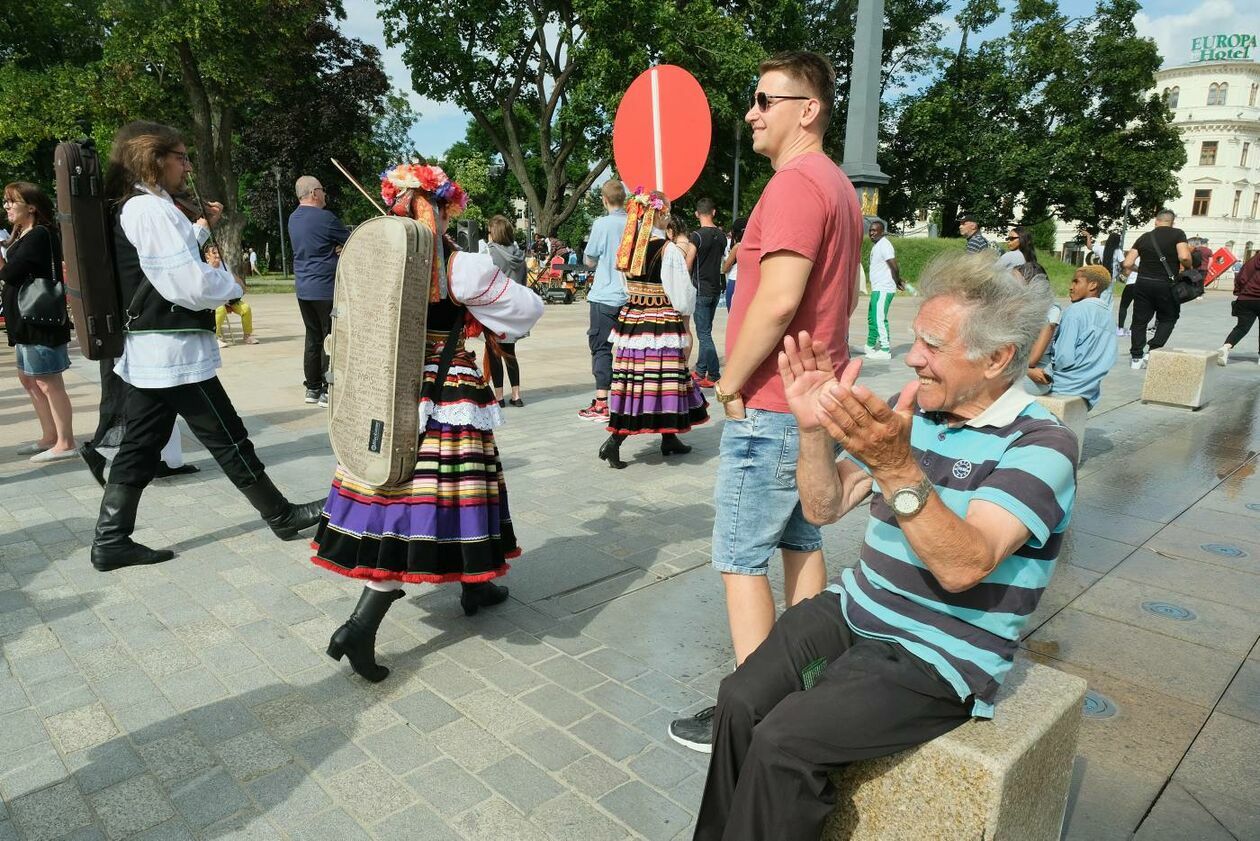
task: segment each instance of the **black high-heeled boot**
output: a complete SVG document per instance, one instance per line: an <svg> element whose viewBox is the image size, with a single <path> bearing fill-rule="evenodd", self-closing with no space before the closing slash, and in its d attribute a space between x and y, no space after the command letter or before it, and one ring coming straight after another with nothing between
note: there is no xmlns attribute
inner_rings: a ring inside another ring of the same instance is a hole
<svg viewBox="0 0 1260 841"><path fill-rule="evenodd" d="M693 448L689 445L683 443L676 434L668 433L662 435L660 450L663 456L680 455L684 455L691 452Z"/></svg>
<svg viewBox="0 0 1260 841"><path fill-rule="evenodd" d="M601 447L598 453L599 458L608 462L609 466L615 469L623 469L628 466L626 462L621 461L619 454L621 445L623 441L623 437L615 434L611 434Z"/></svg>
<svg viewBox="0 0 1260 841"><path fill-rule="evenodd" d="M327 650L327 655L338 661L344 656L348 658L351 668L364 679L374 683L382 681L390 673L389 668L376 664L374 651L376 634L385 615L394 601L404 596L403 590L381 591L364 587L359 602L348 620L332 634Z"/></svg>
<svg viewBox="0 0 1260 841"><path fill-rule="evenodd" d="M503 602L508 598L509 592L508 587L496 585L489 581L476 583L462 583L461 604L466 616L475 615L480 608L493 606Z"/></svg>

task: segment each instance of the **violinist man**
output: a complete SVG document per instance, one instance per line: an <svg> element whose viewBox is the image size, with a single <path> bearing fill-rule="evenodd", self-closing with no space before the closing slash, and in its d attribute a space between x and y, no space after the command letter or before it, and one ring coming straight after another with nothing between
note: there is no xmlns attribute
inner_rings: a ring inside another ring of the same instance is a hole
<svg viewBox="0 0 1260 841"><path fill-rule="evenodd" d="M123 127L114 140L106 176L106 195L113 213L116 266L126 314L124 351L114 370L128 386L124 409L126 426L106 484L91 551L92 564L98 571L163 562L175 556L170 550L152 550L131 540L141 495L155 474L162 446L167 442L178 414L280 539L296 539L300 530L316 524L322 505L320 501L293 506L270 481L242 422L215 373L221 361L214 333L214 307L243 294L233 275L200 261L199 245L221 214L221 204L207 203L204 217L192 223L170 198L182 188L191 170L185 144L177 130L160 124L139 122Z"/></svg>

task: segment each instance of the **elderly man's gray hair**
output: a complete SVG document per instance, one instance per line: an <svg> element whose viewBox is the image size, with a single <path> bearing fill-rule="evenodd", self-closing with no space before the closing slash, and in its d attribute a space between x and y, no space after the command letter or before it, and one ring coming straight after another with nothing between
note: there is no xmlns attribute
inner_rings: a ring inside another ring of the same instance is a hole
<svg viewBox="0 0 1260 841"><path fill-rule="evenodd" d="M296 180L295 191L298 200L304 199L313 193L314 191L322 186L320 182L316 177L308 175L303 175Z"/></svg>
<svg viewBox="0 0 1260 841"><path fill-rule="evenodd" d="M970 359L978 359L996 352L1006 345L1013 345L1016 352L1004 371L1011 382L1025 373L1033 344L1047 321L1047 314L1053 302L1053 296L1047 285L1030 285L1019 279L1006 267L999 267L992 252L952 254L938 256L925 268L920 278L920 294L927 300L938 297L949 297L962 302L968 311L959 327L959 336Z"/></svg>

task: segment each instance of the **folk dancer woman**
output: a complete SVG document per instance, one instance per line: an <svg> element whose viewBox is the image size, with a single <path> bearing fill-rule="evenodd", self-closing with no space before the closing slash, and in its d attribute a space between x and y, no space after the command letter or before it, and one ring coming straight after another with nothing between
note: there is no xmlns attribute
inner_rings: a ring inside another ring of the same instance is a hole
<svg viewBox="0 0 1260 841"><path fill-rule="evenodd" d="M91 562L98 571L162 562L174 556L172 551L150 549L131 540L141 495L157 471L162 448L169 442L177 415L181 416L231 480L280 539L292 539L319 520L319 501L294 506L270 481L241 420L214 371L222 364L214 336L214 307L243 293L231 274L209 266L200 259L200 245L223 210L216 202L207 204L206 218L194 224L176 207L171 196L183 186L191 169L184 141L175 129L152 122L124 125L114 140L104 189L114 215L115 259L126 312L125 345L114 371L128 386L123 413L127 423L105 487L91 550Z"/></svg>
<svg viewBox="0 0 1260 841"><path fill-rule="evenodd" d="M620 446L629 435L661 435L660 451L664 457L689 453L692 448L677 437L708 419L707 403L687 367L690 332L686 319L694 307L694 293L686 263L686 254L667 230L672 227L675 235L686 237L682 221L669 215L669 203L661 193L631 195L627 203L627 224L617 253L618 269L626 273L629 299L620 311L610 339L614 344L613 377L609 400L610 416L607 429L610 434L597 454L616 470L628 466L620 457Z"/></svg>
<svg viewBox="0 0 1260 841"><path fill-rule="evenodd" d="M505 481L493 430L502 423L499 405L465 340L484 331L496 342L508 343L525 334L543 314L542 300L527 287L513 282L496 268L490 255L460 252L444 233L448 220L462 212L468 202L463 190L438 167L405 163L383 174L381 196L394 214L417 219L435 232L433 271L430 281L424 385L419 406L422 434L412 479L396 486L377 487L360 484L338 467L315 540L314 564L366 583L350 619L332 634L327 651L335 660L348 657L351 668L366 680L379 683L390 671L375 661L375 636L387 611L403 594L403 583L461 583L461 604L466 615L507 600L508 590L491 582L509 571L508 561L520 555L509 513ZM440 388L435 382L444 345L456 324L462 324L453 361Z"/></svg>

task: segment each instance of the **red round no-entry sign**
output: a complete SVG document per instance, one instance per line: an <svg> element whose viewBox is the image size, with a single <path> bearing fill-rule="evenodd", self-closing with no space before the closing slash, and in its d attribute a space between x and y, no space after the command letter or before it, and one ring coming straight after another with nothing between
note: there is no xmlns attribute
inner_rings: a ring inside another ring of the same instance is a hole
<svg viewBox="0 0 1260 841"><path fill-rule="evenodd" d="M698 177L707 159L711 137L711 118L707 99L699 83L688 71L673 65L660 65L643 72L629 87L617 110L613 132L613 149L618 175L629 189L660 190L672 201L687 192Z"/></svg>

